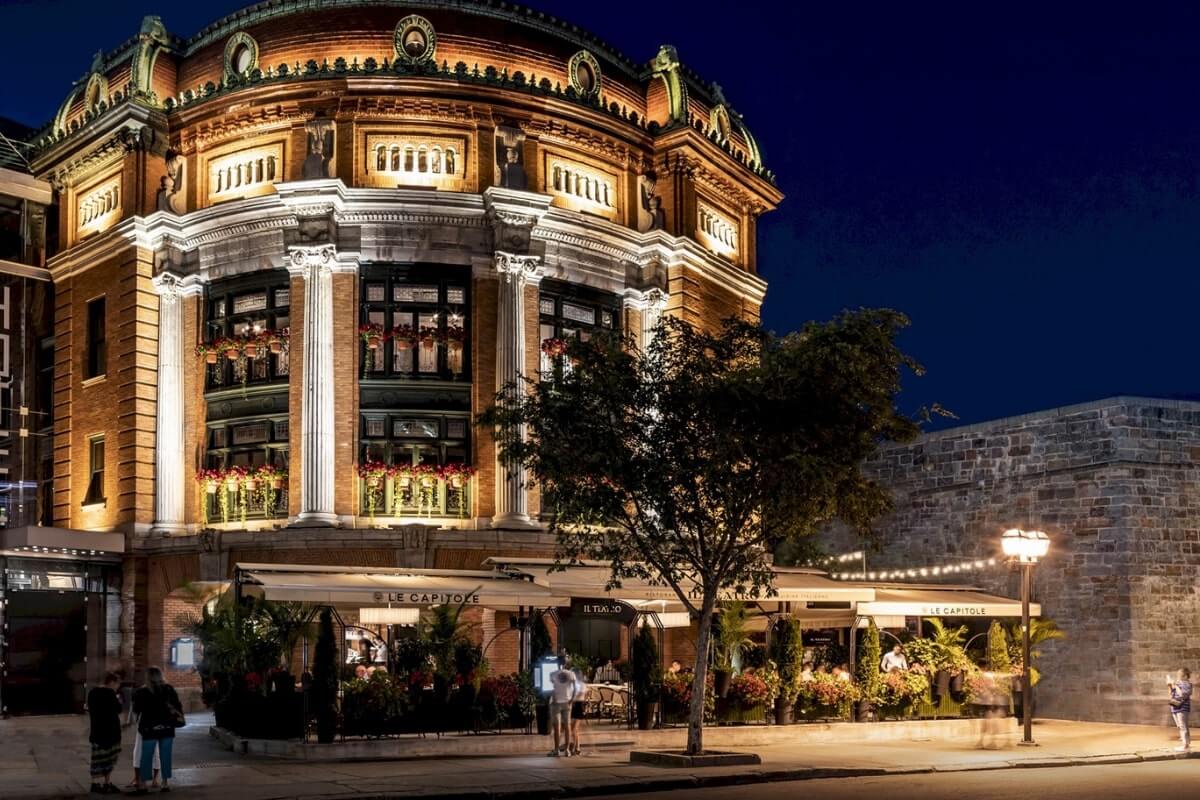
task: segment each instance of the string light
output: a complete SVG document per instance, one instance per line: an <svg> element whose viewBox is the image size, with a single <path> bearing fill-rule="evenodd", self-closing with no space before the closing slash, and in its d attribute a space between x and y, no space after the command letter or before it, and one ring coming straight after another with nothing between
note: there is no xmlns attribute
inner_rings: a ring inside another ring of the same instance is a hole
<svg viewBox="0 0 1200 800"><path fill-rule="evenodd" d="M852 552L826 556L814 559L810 559L807 563L808 566L826 566L838 563L843 563L861 561L864 557L864 551L856 551Z"/></svg>
<svg viewBox="0 0 1200 800"><path fill-rule="evenodd" d="M959 564L916 567L909 567L867 572L849 572L831 573L831 577L840 580L863 580L880 581L899 580L930 577L940 577L973 572L995 566L998 561L994 558L963 562Z"/></svg>

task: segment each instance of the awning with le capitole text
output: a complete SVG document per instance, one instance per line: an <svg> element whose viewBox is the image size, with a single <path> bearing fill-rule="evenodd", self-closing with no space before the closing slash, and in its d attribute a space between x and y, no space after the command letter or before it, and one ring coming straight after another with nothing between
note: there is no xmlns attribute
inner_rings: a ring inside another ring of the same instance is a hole
<svg viewBox="0 0 1200 800"><path fill-rule="evenodd" d="M972 617L981 618L1020 617L1022 612L1021 601L969 589L899 588L879 588L873 601L857 603L857 613L862 616L929 617ZM1040 603L1031 603L1030 610L1031 616L1041 616Z"/></svg>
<svg viewBox="0 0 1200 800"><path fill-rule="evenodd" d="M238 564L245 578L244 591L261 594L269 600L313 603L387 607L426 607L444 604L477 606L495 609L516 609L522 606L544 607L568 604L570 598L553 595L545 586L492 571L359 569L343 567L317 567L301 565Z"/></svg>
<svg viewBox="0 0 1200 800"><path fill-rule="evenodd" d="M574 597L609 597L637 605L636 601L678 601L678 597L669 586L631 578L622 580L620 587L605 589L611 574L608 566L594 562L571 565L562 570L555 570L553 559L514 559L495 557L484 562L509 572L530 577L535 583L547 587L552 594ZM846 584L829 578L821 571L784 568L775 568L773 582L775 594L764 591L752 594L739 595L731 591L722 594L721 600L741 600L759 602L843 602L850 603L876 599L873 588Z"/></svg>

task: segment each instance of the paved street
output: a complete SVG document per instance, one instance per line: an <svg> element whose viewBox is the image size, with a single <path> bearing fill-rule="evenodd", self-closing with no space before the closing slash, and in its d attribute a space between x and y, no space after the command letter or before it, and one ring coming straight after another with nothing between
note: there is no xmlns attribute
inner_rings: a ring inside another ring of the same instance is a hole
<svg viewBox="0 0 1200 800"><path fill-rule="evenodd" d="M1035 797L1039 800L1095 800L1100 797L1127 800L1160 800L1195 797L1200 791L1200 760L1125 765L976 772L949 775L933 774L870 778L836 779L723 787L652 793L657 800L763 800L804 798L808 800L847 800L865 798L900 800L915 798L922 800L1007 800ZM635 797L639 795L608 795L608 800Z"/></svg>
<svg viewBox="0 0 1200 800"><path fill-rule="evenodd" d="M672 797L655 789L677 789L691 783L687 796L740 797L782 796L785 791L832 797L870 796L877 791L890 798L918 793L923 797L1021 797L1019 786L1101 787L1110 773L1135 782L1142 775L1161 791L1170 786L1157 776L1174 775L1187 786L1200 785L1200 760L1173 763L1173 730L1163 726L1122 726L1049 721L1037 724L1038 748L1015 748L1016 726L1012 725L1005 748L978 750L973 739L960 742L905 741L869 742L853 745L764 745L750 748L764 759L762 766L684 771L629 764L628 745L589 751L582 759L552 759L544 756L452 757L328 763L299 763L239 756L225 750L207 735L208 715L192 713L176 744L177 762L173 784L182 796L199 800L273 800L283 798L506 796L565 796L615 791ZM84 718L60 717L0 720L0 799L85 796L88 785L86 730ZM131 777L129 741L116 776L123 786ZM761 784L753 787L699 788L713 781ZM1116 772L1104 762L1151 761L1120 766ZM1101 796L1096 794L1065 794L1061 797ZM821 779L830 773L844 776L833 780ZM1115 797L1149 796L1120 792Z"/></svg>

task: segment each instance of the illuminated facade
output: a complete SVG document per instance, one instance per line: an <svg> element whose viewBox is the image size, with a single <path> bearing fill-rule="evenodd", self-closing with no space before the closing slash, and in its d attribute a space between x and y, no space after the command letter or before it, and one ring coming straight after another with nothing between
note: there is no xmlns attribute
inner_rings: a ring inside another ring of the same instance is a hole
<svg viewBox="0 0 1200 800"><path fill-rule="evenodd" d="M60 212L59 251L47 264L54 288L55 396L52 523L59 530L116 532L126 539L118 667L163 663L196 587L227 581L236 562L260 562L476 569L489 555L551 553L536 492L526 491L473 419L507 379L545 369L549 340L617 329L644 343L662 313L705 326L732 315L756 318L766 287L756 273L756 219L782 200L753 137L718 89L687 70L670 46L640 65L584 32L538 12L486 3L277 0L242 10L183 40L149 17L135 37L96 60L34 143L33 172L54 187ZM185 687L195 678L181 669L173 678Z"/></svg>

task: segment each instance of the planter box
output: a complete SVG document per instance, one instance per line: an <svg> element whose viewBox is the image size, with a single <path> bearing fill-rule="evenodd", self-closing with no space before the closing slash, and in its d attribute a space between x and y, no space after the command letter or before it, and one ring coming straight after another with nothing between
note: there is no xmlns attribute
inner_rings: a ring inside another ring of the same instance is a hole
<svg viewBox="0 0 1200 800"><path fill-rule="evenodd" d="M718 722L734 724L745 723L761 723L766 721L766 707L762 704L746 707L737 702L726 699L727 700L718 700L716 714Z"/></svg>

